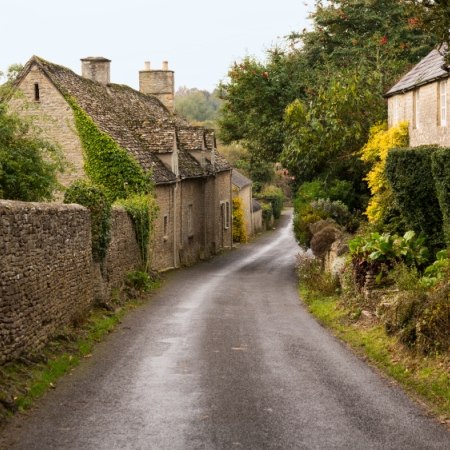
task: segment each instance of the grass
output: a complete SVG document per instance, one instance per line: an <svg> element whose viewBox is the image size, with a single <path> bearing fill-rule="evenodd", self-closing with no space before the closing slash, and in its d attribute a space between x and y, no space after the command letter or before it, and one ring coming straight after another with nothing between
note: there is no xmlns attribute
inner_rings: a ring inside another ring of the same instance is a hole
<svg viewBox="0 0 450 450"><path fill-rule="evenodd" d="M340 338L346 342L361 355L387 375L393 378L402 385L407 392L424 405L444 423L450 424L450 388L449 355L436 355L425 357L407 349L393 337L386 334L382 325L375 321L350 320L350 311L343 308L340 304L338 296L325 296L317 292L301 288L300 295L307 305L311 313L325 326L329 328Z"/></svg>
<svg viewBox="0 0 450 450"><path fill-rule="evenodd" d="M85 358L89 358L96 344L104 339L116 327L127 312L142 304L146 297L142 295L137 295L128 301L121 307L114 311L110 311L102 308L96 308L89 312L89 315L75 325L61 330L60 334L47 344L45 348L38 353L14 362L8 363L0 367L0 423L9 416L18 411L24 411L30 408L34 402L52 388L61 377L70 372ZM156 289L159 285L158 281L152 283L151 289Z"/></svg>

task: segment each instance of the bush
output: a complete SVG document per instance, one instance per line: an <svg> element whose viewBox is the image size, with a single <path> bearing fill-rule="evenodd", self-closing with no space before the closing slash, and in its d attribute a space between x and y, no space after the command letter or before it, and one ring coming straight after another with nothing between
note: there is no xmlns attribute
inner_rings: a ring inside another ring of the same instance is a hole
<svg viewBox="0 0 450 450"><path fill-rule="evenodd" d="M83 180L77 180L66 190L64 198L64 203L76 203L88 208L91 214L92 253L94 261L98 262L103 260L106 254L110 239L110 228L111 206L103 190Z"/></svg>
<svg viewBox="0 0 450 450"><path fill-rule="evenodd" d="M273 215L275 219L279 219L283 208L284 197L282 189L273 185L269 185L263 190L260 196L263 200L270 202L272 206Z"/></svg>
<svg viewBox="0 0 450 450"><path fill-rule="evenodd" d="M378 283L396 264L402 262L411 267L422 267L428 260L428 249L423 245L424 241L423 237L416 238L414 231L407 231L402 238L397 235L373 233L367 236L357 236L349 242L349 248L353 266L355 273L355 280L359 288L363 287L365 282L366 274L370 273L377 276Z"/></svg>
<svg viewBox="0 0 450 450"><path fill-rule="evenodd" d="M394 149L389 152L386 163L386 174L393 191L394 197L407 226L418 234L425 235L430 246L434 248L443 247L443 220L436 193L431 166L431 156L437 147L424 146L410 149Z"/></svg>
<svg viewBox="0 0 450 450"><path fill-rule="evenodd" d="M61 150L55 145L43 139L40 131L31 122L7 111L7 107L0 103L0 198L25 201L36 201L51 200L54 191L60 188L57 178L57 174L63 171L63 159Z"/></svg>
<svg viewBox="0 0 450 450"><path fill-rule="evenodd" d="M150 194L134 194L125 199L122 199L117 202L119 205L123 206L133 221L136 235L136 238L139 245L144 270L147 270L149 265L149 256L148 252L149 248L150 237L153 230L154 220L156 219L158 210L154 197Z"/></svg>
<svg viewBox="0 0 450 450"><path fill-rule="evenodd" d="M248 237L247 236L246 228L244 218L244 214L241 200L238 196L233 199L233 241L242 243L247 242Z"/></svg>
<svg viewBox="0 0 450 450"><path fill-rule="evenodd" d="M307 288L316 292L320 292L326 295L334 295L339 287L339 283L336 277L327 272L323 271L322 265L320 259L316 258L309 252L302 252L297 255L297 262L296 267L299 280L301 286L303 285Z"/></svg>
<svg viewBox="0 0 450 450"><path fill-rule="evenodd" d="M349 222L351 217L347 206L342 202L338 200L336 201L332 201L329 199L325 199L321 198L311 202L311 206L313 210L318 213L322 217L331 219L337 223L342 226L346 226Z"/></svg>
<svg viewBox="0 0 450 450"><path fill-rule="evenodd" d="M432 169L436 191L443 219L443 230L446 244L450 246L450 148L441 148L432 153Z"/></svg>
<svg viewBox="0 0 450 450"><path fill-rule="evenodd" d="M365 178L367 182L372 195L365 213L370 222L386 223L392 215L392 193L385 172L386 159L391 148L408 146L408 122L403 122L388 130L387 123L375 124L370 130L370 134L368 142L361 150L361 159L365 162L371 164L371 169Z"/></svg>

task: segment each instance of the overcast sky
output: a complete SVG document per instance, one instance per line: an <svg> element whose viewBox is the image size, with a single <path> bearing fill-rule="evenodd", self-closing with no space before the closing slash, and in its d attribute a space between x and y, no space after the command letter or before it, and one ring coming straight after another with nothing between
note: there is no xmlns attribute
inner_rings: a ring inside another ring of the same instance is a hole
<svg viewBox="0 0 450 450"><path fill-rule="evenodd" d="M169 68L175 71L176 88L183 86L212 90L220 81L225 79L228 69L233 62L249 55L264 59L264 51L274 45L278 39L295 30L301 30L309 25L308 14L312 9L314 0L75 0L10 0L1 4L0 27L1 44L0 59L0 70L5 72L12 63L24 63L34 54L80 73L80 58L90 56L103 56L111 59L111 81L138 88L138 71L143 68L144 61L149 60L154 69L160 68L163 60L169 60Z"/></svg>

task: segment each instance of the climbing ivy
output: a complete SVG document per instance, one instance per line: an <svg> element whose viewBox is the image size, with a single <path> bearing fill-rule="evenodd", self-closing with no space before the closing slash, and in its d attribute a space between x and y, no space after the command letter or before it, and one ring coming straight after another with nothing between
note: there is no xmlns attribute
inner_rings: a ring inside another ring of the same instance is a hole
<svg viewBox="0 0 450 450"><path fill-rule="evenodd" d="M103 191L99 188L84 180L77 180L69 186L65 192L64 199L64 203L76 203L84 206L89 209L91 216L92 252L94 261L100 262L104 259L110 240L110 227L111 205Z"/></svg>
<svg viewBox="0 0 450 450"><path fill-rule="evenodd" d="M242 204L242 200L238 197L234 197L233 200L233 230L232 228L233 240L235 242L243 242L241 243L247 242L248 238L245 226L244 213Z"/></svg>
<svg viewBox="0 0 450 450"><path fill-rule="evenodd" d="M155 199L152 194L153 190L153 183L151 179L151 172L145 172L133 157L107 134L98 129L91 117L83 111L72 97L67 96L66 99L73 110L76 128L82 144L84 155L84 168L87 175L93 184L99 187L105 194L109 204L115 201L123 206L134 222L136 236L140 249L144 271L149 269L149 256L148 252L151 233L158 210ZM109 228L101 231L97 244L101 247L94 253L100 260L104 258L109 240ZM76 199L77 203L85 204ZM99 225L104 226L103 222Z"/></svg>
<svg viewBox="0 0 450 450"><path fill-rule="evenodd" d="M74 113L75 123L82 145L84 153L84 163L85 172L93 183L103 187L110 202L120 198L125 198L134 193L150 193L152 190L151 173L145 172L128 152L117 144L110 136L99 130L93 120L81 109L73 98L66 97Z"/></svg>
<svg viewBox="0 0 450 450"><path fill-rule="evenodd" d="M117 200L117 204L122 205L132 219L134 223L136 238L139 245L143 266L143 270L147 271L149 267L149 256L148 252L151 233L154 228L154 222L157 216L158 208L155 200L153 196L146 194L134 194L127 197L129 198Z"/></svg>

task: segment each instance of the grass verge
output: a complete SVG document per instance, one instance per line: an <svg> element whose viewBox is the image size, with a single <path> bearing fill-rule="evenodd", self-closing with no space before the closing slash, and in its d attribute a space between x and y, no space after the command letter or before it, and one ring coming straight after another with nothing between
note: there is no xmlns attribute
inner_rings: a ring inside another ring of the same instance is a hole
<svg viewBox="0 0 450 450"><path fill-rule="evenodd" d="M85 317L73 326L64 328L39 352L0 366L0 426L9 417L15 413L29 409L37 399L50 389L55 387L57 380L74 369L84 358L89 358L95 345L102 340L119 324L126 313L144 303L148 296L136 293L132 300L129 300L120 307L113 311L101 308L95 308ZM159 285L158 281L152 284L151 289L156 289Z"/></svg>
<svg viewBox="0 0 450 450"><path fill-rule="evenodd" d="M326 296L320 293L300 287L300 296L307 305L311 313L325 326L333 331L335 335L350 345L360 355L401 384L406 391L438 417L441 422L450 426L450 363L448 355L435 355L426 357L416 354L399 343L397 339L386 334L383 326L375 320L350 320L351 313L340 305L340 300L338 296Z"/></svg>

